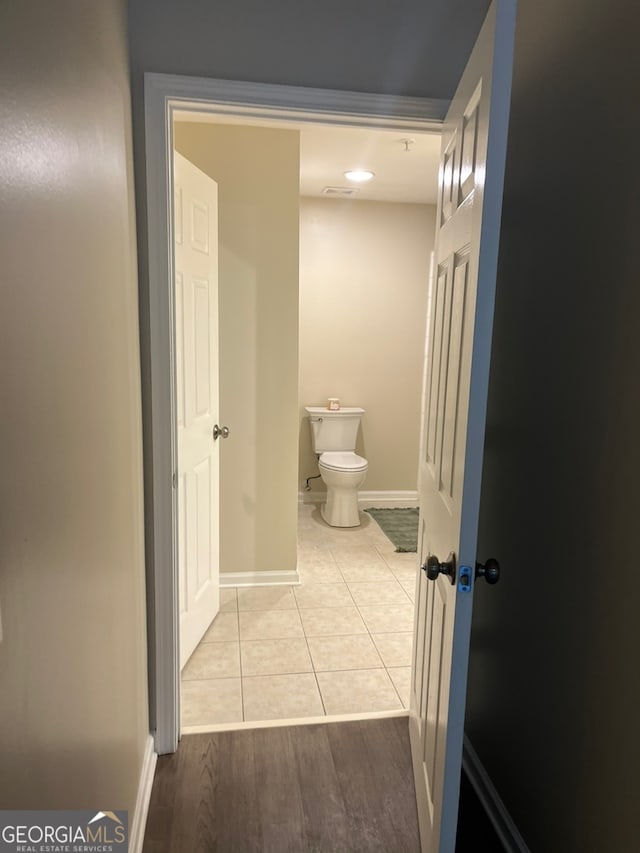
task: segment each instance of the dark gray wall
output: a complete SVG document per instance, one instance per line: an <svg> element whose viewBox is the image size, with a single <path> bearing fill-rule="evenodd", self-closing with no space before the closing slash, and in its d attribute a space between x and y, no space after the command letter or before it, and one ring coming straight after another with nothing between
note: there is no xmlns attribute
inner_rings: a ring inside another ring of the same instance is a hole
<svg viewBox="0 0 640 853"><path fill-rule="evenodd" d="M542 853L633 853L640 845L638 762L640 702L636 650L640 647L637 531L640 517L640 298L639 268L640 182L637 172L640 92L637 42L640 29L636 5L622 0L520 0L491 377L478 557L498 556L503 564L503 579L495 589L479 583L476 593L466 730L532 850Z"/></svg>
<svg viewBox="0 0 640 853"><path fill-rule="evenodd" d="M451 96L489 4L488 0L331 0L209 0L129 0L133 82L137 87L140 73L149 71L335 89L444 98Z"/></svg>

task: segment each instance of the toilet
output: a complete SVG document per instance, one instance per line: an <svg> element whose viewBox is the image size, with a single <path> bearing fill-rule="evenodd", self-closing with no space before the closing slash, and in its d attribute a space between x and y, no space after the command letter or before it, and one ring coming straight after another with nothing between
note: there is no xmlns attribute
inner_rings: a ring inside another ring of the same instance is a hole
<svg viewBox="0 0 640 853"><path fill-rule="evenodd" d="M327 498L321 509L322 516L326 523L334 527L354 527L360 525L358 509L358 491L364 483L368 467L368 461L355 453L356 439L361 418L365 410L358 407L345 407L331 412L326 407L304 407L309 416L313 449L317 456L320 474L327 488Z"/></svg>

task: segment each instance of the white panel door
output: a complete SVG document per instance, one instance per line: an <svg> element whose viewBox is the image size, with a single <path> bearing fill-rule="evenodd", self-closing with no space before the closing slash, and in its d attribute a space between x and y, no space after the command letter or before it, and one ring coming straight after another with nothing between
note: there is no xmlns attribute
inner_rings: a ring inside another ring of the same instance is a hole
<svg viewBox="0 0 640 853"><path fill-rule="evenodd" d="M491 7L445 121L441 153L435 258L428 331L419 487L420 503L420 560L424 570L418 571L411 693L410 730L422 848L425 853L454 853L464 724L466 685L493 312L510 93L515 4L509 0L497 0ZM456 565L452 575L444 574L450 554ZM430 562L432 566L430 580L425 565Z"/></svg>
<svg viewBox="0 0 640 853"><path fill-rule="evenodd" d="M213 441L213 428L218 420L218 321L217 184L176 151L174 157L175 301L175 343L178 466L177 490L179 599L180 611L180 664L181 670L219 610L219 441Z"/></svg>

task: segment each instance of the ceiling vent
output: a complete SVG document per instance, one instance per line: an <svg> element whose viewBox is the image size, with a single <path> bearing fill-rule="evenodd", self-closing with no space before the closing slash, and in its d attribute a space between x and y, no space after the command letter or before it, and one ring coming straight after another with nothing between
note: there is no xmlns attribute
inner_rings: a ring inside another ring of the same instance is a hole
<svg viewBox="0 0 640 853"><path fill-rule="evenodd" d="M360 189L356 187L346 187L326 186L321 190L321 194L328 196L341 197L350 197L355 196Z"/></svg>

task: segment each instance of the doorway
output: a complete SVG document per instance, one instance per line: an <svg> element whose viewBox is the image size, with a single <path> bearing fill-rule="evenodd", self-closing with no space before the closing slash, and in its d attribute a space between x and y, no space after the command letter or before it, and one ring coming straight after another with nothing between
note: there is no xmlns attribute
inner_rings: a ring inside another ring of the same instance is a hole
<svg viewBox="0 0 640 853"><path fill-rule="evenodd" d="M146 81L147 125L147 163L149 206L150 262L151 292L153 425L154 437L154 480L156 484L171 483L175 456L175 437L172 430L173 390L167 387L166 377L171 371L171 352L166 350L172 324L170 301L171 287L168 271L172 268L171 252L166 240L169 213L167 187L171 185L167 154L173 149L173 115L176 110L203 110L203 104L214 113L243 113L253 118L276 117L356 127L392 128L401 134L423 131L439 132L445 104L421 99L402 99L319 91L297 90L214 81L198 81L198 100L194 100L193 81L149 74ZM156 570L155 599L155 630L151 652L156 665L155 706L157 728L156 745L159 752L175 750L178 736L178 671L177 660L175 495L173 489L158 485L154 492L154 545Z"/></svg>
<svg viewBox="0 0 640 853"><path fill-rule="evenodd" d="M335 390L346 404L366 407L358 446L369 458L370 488L360 494L365 506L415 506L428 271L434 233L439 135L414 132L410 139L395 131L342 128L270 121L236 124L232 117L177 112L174 125L175 149L218 184L220 196L220 412L232 435L221 449L222 610L182 672L182 730L186 732L245 722L401 711L407 710L416 554L398 554L370 515L360 512L361 526L353 529L328 528L317 511L323 491L300 492L313 502L299 505L297 523L298 554L290 558L288 534L297 534L288 512L297 496L289 466L284 477L272 466L273 456L296 455L290 427L297 431L301 444L296 491L318 470L304 404L318 404ZM356 162L370 166L376 175L365 189L350 185L342 173ZM282 365L294 366L300 351L299 419L283 418L297 392L298 376L282 376ZM263 563L270 552L286 574ZM287 350L287 335L298 351ZM300 298L299 328L294 320ZM262 412L259 400L272 404Z"/></svg>

